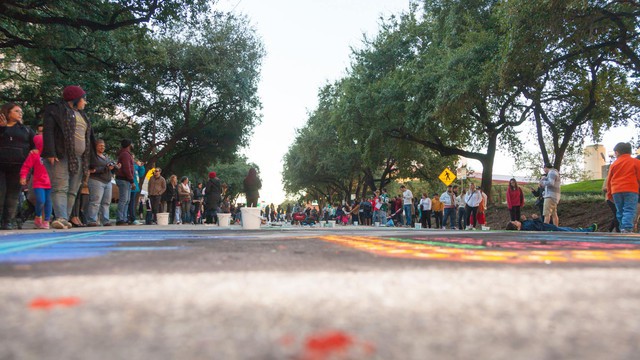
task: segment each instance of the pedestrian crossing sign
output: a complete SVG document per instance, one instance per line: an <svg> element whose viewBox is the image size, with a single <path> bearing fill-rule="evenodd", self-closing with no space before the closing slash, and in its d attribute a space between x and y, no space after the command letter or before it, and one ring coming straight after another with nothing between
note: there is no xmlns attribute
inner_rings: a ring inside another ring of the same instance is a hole
<svg viewBox="0 0 640 360"><path fill-rule="evenodd" d="M448 186L456 179L456 175L448 168L445 168L443 172L439 175L439 179L447 186Z"/></svg>

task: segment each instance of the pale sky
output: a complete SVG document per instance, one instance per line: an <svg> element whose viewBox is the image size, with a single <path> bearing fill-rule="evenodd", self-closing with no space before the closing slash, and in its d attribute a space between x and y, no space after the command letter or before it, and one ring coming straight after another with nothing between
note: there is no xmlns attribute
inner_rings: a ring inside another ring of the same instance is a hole
<svg viewBox="0 0 640 360"><path fill-rule="evenodd" d="M378 32L380 15L386 17L392 14L397 14L409 8L410 0L219 0L215 7L220 10L246 14L264 44L267 54L263 61L259 93L262 103L262 124L255 128L249 148L244 151L250 161L256 163L260 168L263 187L260 200L269 203L279 204L286 198L282 187L282 160L295 136L295 130L304 126L309 112L317 107L317 93L321 87L345 76L350 63L351 48L361 48L363 33L373 36ZM601 142L609 152L618 141L628 141L636 133L635 129L624 129L608 133ZM513 161L507 154L497 154L493 173L505 175L517 175L517 169L513 169ZM474 169L481 170L479 163L469 162Z"/></svg>

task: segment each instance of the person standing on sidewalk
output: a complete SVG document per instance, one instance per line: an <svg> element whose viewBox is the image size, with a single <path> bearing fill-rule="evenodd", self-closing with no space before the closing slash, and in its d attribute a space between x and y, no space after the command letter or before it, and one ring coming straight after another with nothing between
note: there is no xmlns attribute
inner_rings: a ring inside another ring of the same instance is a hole
<svg viewBox="0 0 640 360"><path fill-rule="evenodd" d="M412 221L413 195L411 191L407 189L405 185L401 185L400 189L402 192L403 205L403 209L405 217L406 222L405 223L406 226L412 226Z"/></svg>
<svg viewBox="0 0 640 360"><path fill-rule="evenodd" d="M43 137L44 145L42 157L46 159L45 164L52 184L52 207L56 218L51 223L51 227L58 229L71 228L70 215L80 188L83 177L88 171L91 150L95 145L95 140L91 124L84 111L86 104L86 92L79 86L68 86L63 89L63 101L47 105L44 110L44 120Z"/></svg>
<svg viewBox="0 0 640 360"><path fill-rule="evenodd" d="M442 223L442 229L446 229L447 224L447 220L450 220L450 229L455 229L455 208L456 210L455 195L451 185L449 185L444 193L440 196L440 200L444 206L444 217Z"/></svg>
<svg viewBox="0 0 640 360"><path fill-rule="evenodd" d="M153 215L153 222L157 224L157 213L161 212L160 209L162 197L165 192L167 187L167 183L165 179L161 174L162 169L158 167L154 169L153 174L148 181L148 186L149 198L151 203L151 207Z"/></svg>
<svg viewBox="0 0 640 360"><path fill-rule="evenodd" d="M524 194L521 188L519 187L515 178L510 179L506 194L507 203L510 214L510 220L513 221L519 220L521 215L521 209L524 205Z"/></svg>
<svg viewBox="0 0 640 360"><path fill-rule="evenodd" d="M539 185L544 188L544 195L543 193L544 201L543 207L544 223L550 223L553 219L553 224L559 227L559 220L557 212L557 209L561 194L560 190L561 180L559 172L549 163L544 163L544 170L545 174L540 181Z"/></svg>
<svg viewBox="0 0 640 360"><path fill-rule="evenodd" d="M607 179L607 195L611 196L616 206L616 216L620 226L621 233L629 233L633 232L634 222L636 218L638 198L638 192L640 184L640 160L631 157L631 144L627 143L618 143L614 148L616 159L611 165Z"/></svg>
<svg viewBox="0 0 640 360"><path fill-rule="evenodd" d="M130 199L128 211L128 223L131 225L139 225L136 214L136 208L141 191L140 183L144 179L146 172L143 162L138 159L134 156L134 181L135 188L131 189Z"/></svg>
<svg viewBox="0 0 640 360"><path fill-rule="evenodd" d="M471 230L475 229L477 222L477 218L478 208L482 200L482 195L479 190L477 190L474 183L470 183L468 192L465 196L465 200L466 204L465 212L467 219L467 225L466 229Z"/></svg>
<svg viewBox="0 0 640 360"><path fill-rule="evenodd" d="M92 227L98 226L98 216L101 209L101 224L104 226L111 226L109 215L109 209L112 197L112 181L113 171L118 165L104 153L106 148L104 140L100 139L96 141L96 151L92 158L89 169L90 174L88 182L89 190L89 204L87 214L87 225Z"/></svg>
<svg viewBox="0 0 640 360"><path fill-rule="evenodd" d="M121 165L116 174L116 182L119 192L119 197L117 209L117 218L116 225L128 225L128 209L130 200L131 190L135 189L134 178L134 164L132 152L133 146L131 139L123 139L121 142L121 148L118 153L118 158L117 162Z"/></svg>
<svg viewBox="0 0 640 360"><path fill-rule="evenodd" d="M33 130L22 123L23 112L20 106L14 103L8 103L3 105L0 111L0 218L2 223L0 229L5 230L9 230L15 227L21 228L22 224L18 216L19 200L21 191L20 178L20 173L22 165L29 155L30 149L36 148L33 141L35 134Z"/></svg>
<svg viewBox="0 0 640 360"><path fill-rule="evenodd" d="M43 145L42 135L37 135L33 138L37 151L32 151L24 162L20 171L20 184L23 186L27 185L27 176L33 170L32 180L33 184L33 189L36 199L34 224L36 229L49 229L49 225L52 212L51 199L51 185L48 173L44 165L41 156Z"/></svg>

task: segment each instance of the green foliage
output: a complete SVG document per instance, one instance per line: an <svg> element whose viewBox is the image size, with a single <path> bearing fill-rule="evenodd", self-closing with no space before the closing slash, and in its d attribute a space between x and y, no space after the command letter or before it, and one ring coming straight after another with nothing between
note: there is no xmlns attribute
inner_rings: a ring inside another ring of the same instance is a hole
<svg viewBox="0 0 640 360"><path fill-rule="evenodd" d="M253 128L260 120L258 113L261 106L257 94L260 65L265 50L247 19L209 11L213 2L202 0L173 1L135 0L93 1L66 0L53 2L8 0L0 3L0 96L5 101L18 101L26 111L25 121L33 125L39 121L35 114L48 103L59 99L63 86L77 83L86 90L89 103L87 111L97 136L106 140L109 149L116 150L122 138L133 138L137 156L153 164L157 163L168 171L187 173L201 171L214 162L232 161L238 148L246 144Z"/></svg>
<svg viewBox="0 0 640 360"><path fill-rule="evenodd" d="M256 164L248 162L246 157L240 155L235 161L226 163L217 164L209 168L207 172L215 171L217 175L227 186L227 190L226 194L232 203L234 203L238 196L244 191L243 186L244 180L247 175L250 168L255 168L259 176L260 171L258 166ZM207 181L206 176L203 182Z"/></svg>

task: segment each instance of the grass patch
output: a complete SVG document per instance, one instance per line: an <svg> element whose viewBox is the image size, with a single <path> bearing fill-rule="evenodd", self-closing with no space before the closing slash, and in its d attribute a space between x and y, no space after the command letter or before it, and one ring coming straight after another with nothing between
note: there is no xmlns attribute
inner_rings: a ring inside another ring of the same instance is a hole
<svg viewBox="0 0 640 360"><path fill-rule="evenodd" d="M600 179L598 180L590 180L561 186L561 194L568 193L587 193L602 194L602 188L604 180Z"/></svg>

